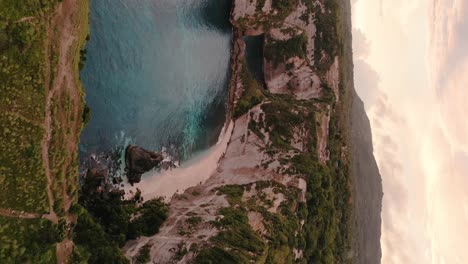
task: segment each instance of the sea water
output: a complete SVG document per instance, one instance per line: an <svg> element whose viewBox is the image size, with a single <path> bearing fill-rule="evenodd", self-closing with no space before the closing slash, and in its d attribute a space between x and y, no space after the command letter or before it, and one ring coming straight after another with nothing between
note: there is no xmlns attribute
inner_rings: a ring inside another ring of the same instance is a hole
<svg viewBox="0 0 468 264"><path fill-rule="evenodd" d="M81 74L86 93L86 102L91 110L91 118L81 135L80 154L82 158L94 153L109 152L132 143L148 149L157 151L164 147L172 148L182 160L190 159L195 153L206 149L215 144L225 120L225 116L228 87L231 38L231 28L228 20L231 0L91 0L90 27L91 38L87 45L87 59Z"/></svg>

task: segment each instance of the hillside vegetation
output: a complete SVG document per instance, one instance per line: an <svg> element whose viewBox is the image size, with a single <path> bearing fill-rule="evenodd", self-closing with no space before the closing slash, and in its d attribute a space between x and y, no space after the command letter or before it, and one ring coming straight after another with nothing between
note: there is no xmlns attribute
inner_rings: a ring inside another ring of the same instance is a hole
<svg viewBox="0 0 468 264"><path fill-rule="evenodd" d="M77 198L78 172L76 150L82 123L81 115L83 104L81 85L78 78L79 51L84 44L88 29L88 0L59 1L55 0L31 0L23 1L5 0L0 2L0 93L0 147L3 151L0 155L0 218L2 222L0 230L0 259L2 263L55 263L58 257L69 255L66 248L75 219L68 211ZM64 44L63 38L72 38L72 42ZM59 2L66 7L58 11ZM65 62L59 69L58 65L60 60Z"/></svg>

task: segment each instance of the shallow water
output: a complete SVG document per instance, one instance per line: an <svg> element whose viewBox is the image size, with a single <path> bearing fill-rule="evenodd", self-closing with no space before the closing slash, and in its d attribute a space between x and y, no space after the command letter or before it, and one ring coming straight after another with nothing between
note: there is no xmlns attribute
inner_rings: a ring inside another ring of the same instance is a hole
<svg viewBox="0 0 468 264"><path fill-rule="evenodd" d="M91 5L91 38L87 46L87 60L81 74L86 91L86 101L92 113L90 122L81 135L80 153L82 157L94 152L107 152L118 147L124 146L130 142L152 150L159 150L163 147L174 146L181 158L186 159L216 143L225 118L225 105L228 87L231 35L229 23L229 0L92 0Z"/></svg>
<svg viewBox="0 0 468 264"><path fill-rule="evenodd" d="M133 186L127 183L123 185L129 199L137 191L137 187L141 192L141 196L146 200L152 199L158 197L163 197L169 202L175 193L182 193L188 188L204 182L214 173L218 167L218 163L220 159L224 154L227 148L233 129L234 123L230 121L223 129L216 144L209 149L201 152L195 157L183 164L179 167L167 170L156 171L151 171L144 174L140 183Z"/></svg>

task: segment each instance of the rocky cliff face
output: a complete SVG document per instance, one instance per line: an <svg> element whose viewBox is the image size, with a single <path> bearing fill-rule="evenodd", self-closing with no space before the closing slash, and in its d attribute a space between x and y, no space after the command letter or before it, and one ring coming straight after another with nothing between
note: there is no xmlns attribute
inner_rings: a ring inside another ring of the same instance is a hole
<svg viewBox="0 0 468 264"><path fill-rule="evenodd" d="M352 84L351 37L339 30L349 30L342 18L349 7L345 0L328 1L314 0L234 0L231 19L234 29L232 60L232 79L230 83L230 118L234 124L229 144L216 172L206 181L172 198L170 216L158 234L152 237L144 237L130 243L125 248L126 256L135 260L148 247L153 263L297 263L350 263L364 258L364 263L375 263L377 253L366 259L360 251L371 248L361 243L353 248L353 204L358 208L367 205L360 202L370 197L367 192L358 193L364 185L356 187L356 195L352 197L352 186L368 179L381 179L374 167L366 172L367 160L374 160L368 144L361 144L370 133L370 128L362 126L363 133L349 133L350 107L359 105L350 104L354 92ZM264 53L263 68L265 84L255 80L247 68L245 61L246 46L242 37L264 34ZM366 218L376 227L378 211L365 212L372 217L361 217L357 211L358 229ZM351 164L349 144L351 138L351 154L357 154L361 167ZM352 121L366 116L359 108L355 106ZM370 231L357 232L360 240L362 236L375 237ZM353 126L361 126L361 122L352 122Z"/></svg>

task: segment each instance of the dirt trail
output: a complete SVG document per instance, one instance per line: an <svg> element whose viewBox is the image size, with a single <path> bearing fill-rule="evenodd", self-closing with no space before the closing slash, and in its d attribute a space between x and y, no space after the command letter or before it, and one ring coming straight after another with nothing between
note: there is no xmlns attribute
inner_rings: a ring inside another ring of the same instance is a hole
<svg viewBox="0 0 468 264"><path fill-rule="evenodd" d="M63 143L67 153L67 158L59 172L64 176L62 182L62 191L60 195L63 199L63 207L65 214L65 218L68 227L76 222L76 217L68 213L73 200L67 190L67 177L68 169L72 163L74 155L77 151L77 141L79 129L80 111L82 102L76 77L74 63L74 48L78 40L78 31L76 21L79 9L78 0L65 0L57 6L55 14L48 25L47 29L46 68L46 83L53 85L47 88L45 123L44 121L45 134L42 144L42 156L47 179L47 191L50 203L50 213L46 218L58 224L58 218L53 208L54 202L54 195L52 189L54 182L59 175L52 174L49 153L53 127L52 118L58 118L52 115L52 100L61 96L70 96L72 104L70 116L66 115L58 120L64 127L68 127L72 133L68 133L64 135L65 139ZM71 240L71 229L68 228L64 240L57 244L56 253L58 263L66 263L73 250L73 243ZM51 54L58 54L58 62L55 69L51 67ZM51 72L54 72L54 79L51 81Z"/></svg>
<svg viewBox="0 0 468 264"><path fill-rule="evenodd" d="M7 111L6 114L14 116L26 122L31 124L32 125L42 128L44 128L43 123L38 122L34 120L28 119L30 118L25 117L17 112Z"/></svg>
<svg viewBox="0 0 468 264"><path fill-rule="evenodd" d="M46 96L45 107L45 118L42 124L36 123L14 112L9 113L35 125L42 127L45 132L41 144L41 153L44 170L47 181L46 189L49 202L49 212L45 214L30 213L22 211L17 211L10 209L0 208L0 216L27 219L44 218L58 225L59 219L54 209L55 200L53 186L59 176L52 173L49 153L53 130L53 121L52 106L53 100L62 94L65 89L72 102L70 115L58 120L62 125L70 128L71 133L66 133L64 142L67 153L67 157L61 169L62 175L67 175L68 169L72 164L74 155L78 150L78 138L82 100L80 93L79 81L76 77L74 63L74 54L79 32L79 26L76 22L79 10L78 0L65 0L58 4L55 13L50 17L23 17L13 23L20 23L36 19L46 19L46 36L44 44L45 69L44 76ZM68 212L73 201L67 189L67 177L65 176L62 182L62 194L56 194L62 196L66 222L68 227L63 241L57 244L56 251L57 263L67 263L73 251L74 244L71 238L71 226L76 223L76 217ZM58 55L58 65L52 65L53 53Z"/></svg>
<svg viewBox="0 0 468 264"><path fill-rule="evenodd" d="M59 34L55 40L55 43L59 43L59 55L58 68L52 89L52 94L56 91L60 91L60 89L67 89L73 104L72 109L73 120L79 120L79 111L81 102L76 80L75 77L72 61L73 54L71 54L74 42L77 41L76 30L73 20L77 14L78 6L77 0L64 0L58 7L56 16L54 19L53 24L60 29ZM60 120L61 123L70 125L71 134L66 136L66 145L68 156L62 168L62 172L65 174L67 169L71 163L73 155L77 150L76 134L78 130L78 122L71 122L68 120ZM65 212L67 212L71 205L72 201L67 192L67 180L65 176L62 184Z"/></svg>
<svg viewBox="0 0 468 264"><path fill-rule="evenodd" d="M49 203L49 213L51 221L58 225L58 218L54 210L54 197L52 191L52 178L49 161L49 147L52 134L51 109L51 105L54 89L49 88L51 70L50 59L50 49L52 34L51 26L47 24L47 28L46 30L47 34L46 41L46 53L45 51L46 58L45 62L46 66L45 81L46 88L46 92L45 117L43 126L45 130L44 136L41 145L41 151L43 164L45 173L47 180L47 192Z"/></svg>
<svg viewBox="0 0 468 264"><path fill-rule="evenodd" d="M14 21L14 23L19 23L26 22L37 18L33 16L29 16L27 17L23 17L18 20Z"/></svg>
<svg viewBox="0 0 468 264"><path fill-rule="evenodd" d="M27 219L32 219L41 218L42 216L41 214L24 212L25 211L17 211L9 209L0 208L0 214L1 216L18 218Z"/></svg>

